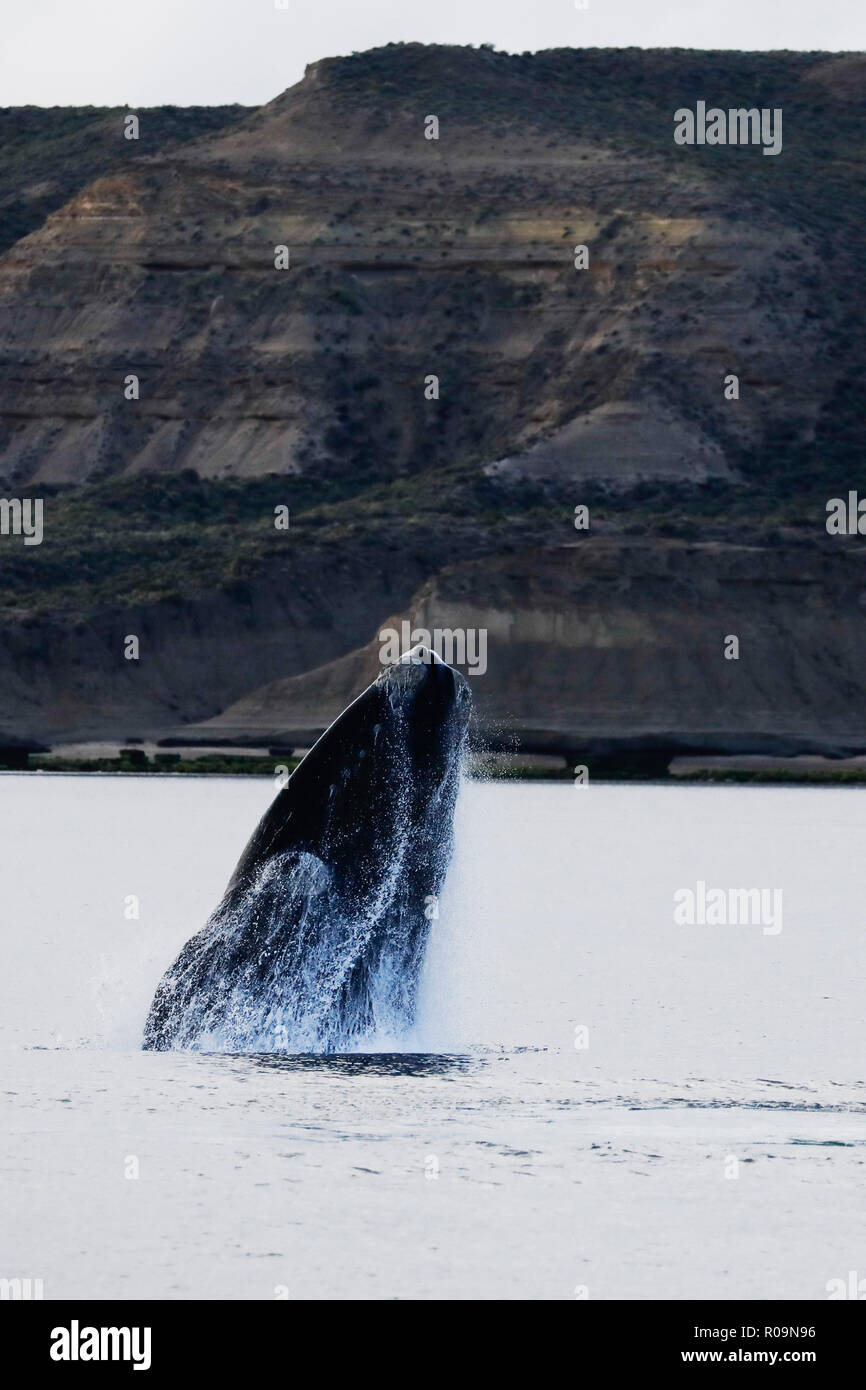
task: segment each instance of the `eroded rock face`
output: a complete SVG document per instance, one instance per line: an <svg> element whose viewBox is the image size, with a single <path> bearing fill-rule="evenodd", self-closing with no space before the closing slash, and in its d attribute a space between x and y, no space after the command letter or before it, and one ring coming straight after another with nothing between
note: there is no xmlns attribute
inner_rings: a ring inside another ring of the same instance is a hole
<svg viewBox="0 0 866 1390"><path fill-rule="evenodd" d="M41 226L47 217L73 198L82 188L113 168L127 164L143 147L126 139L128 107L107 108L89 107L72 108L0 107L0 253ZM164 154L187 141L217 132L249 115L249 109L238 105L217 107L159 107L146 109L144 151Z"/></svg>
<svg viewBox="0 0 866 1390"><path fill-rule="evenodd" d="M598 477L625 486L644 477L728 477L762 449L783 421L789 438L810 438L851 361L827 348L851 309L846 234L826 257L808 205L807 101L834 101L832 73L805 55L724 55L688 55L558 52L530 58L410 45L313 65L301 84L247 117L166 152L148 155L148 112L138 142L119 141L117 168L81 189L0 261L0 471L7 482L77 482L128 472L189 468L207 477L357 470L386 477L457 458L483 466L506 458L517 475ZM753 90L757 57L764 86L803 114L786 120L785 169L751 149L685 150L672 144L672 109L695 89ZM846 87L826 127L842 145L854 100ZM733 408L721 395L726 372L741 374L742 396ZM123 399L127 375L140 378L140 400ZM438 114L439 140L425 140L425 116ZM800 205L793 201L792 167L806 180ZM289 270L274 269L274 247L289 248ZM575 270L574 247L589 248L589 270ZM424 382L439 377L439 401L425 400Z"/></svg>
<svg viewBox="0 0 866 1390"><path fill-rule="evenodd" d="M499 742L516 732L524 749L605 753L630 746L733 752L822 750L834 753L866 749L861 712L866 700L866 640L862 631L866 592L866 554L800 547L794 556L779 549L659 540L654 543L587 539L560 549L454 567L424 587L404 614L414 629L449 632L466 628L486 633L486 670L468 674L477 713L477 730L486 741ZM194 731L198 737L305 743L366 685L376 671L382 644L378 637L364 647L307 674L273 682L249 694ZM726 637L738 637L740 659L725 658ZM401 614L381 626L400 627Z"/></svg>

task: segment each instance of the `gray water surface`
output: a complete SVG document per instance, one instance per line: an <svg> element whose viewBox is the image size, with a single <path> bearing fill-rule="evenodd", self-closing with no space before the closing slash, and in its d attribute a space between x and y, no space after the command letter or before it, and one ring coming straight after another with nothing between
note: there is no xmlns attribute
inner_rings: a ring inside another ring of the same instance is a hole
<svg viewBox="0 0 866 1390"><path fill-rule="evenodd" d="M370 1039L367 1051L341 1056L141 1053L140 1030L157 979L188 936L205 922L273 788L262 780L52 776L0 777L0 827L4 856L0 998L0 1202L0 1277L41 1278L50 1297L395 1298L826 1297L827 1281L866 1273L866 1067L863 1062L866 939L860 866L866 831L866 793L856 789L469 784L461 795L456 858L431 936L417 1025L411 1037ZM782 927L676 924L673 893L700 880L712 886L782 889Z"/></svg>

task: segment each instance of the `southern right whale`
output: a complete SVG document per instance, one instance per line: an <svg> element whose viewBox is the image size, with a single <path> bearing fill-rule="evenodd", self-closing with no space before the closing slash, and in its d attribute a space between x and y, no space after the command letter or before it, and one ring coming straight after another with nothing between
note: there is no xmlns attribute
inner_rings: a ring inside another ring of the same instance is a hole
<svg viewBox="0 0 866 1390"><path fill-rule="evenodd" d="M336 720L296 768L252 835L222 900L204 928L187 943L158 986L144 1028L145 1049L212 1049L238 1051L336 1051L377 1032L392 1034L412 1024L418 980L429 928L429 905L440 894L451 852L453 816L470 705L468 683L428 648L418 647L389 667Z"/></svg>

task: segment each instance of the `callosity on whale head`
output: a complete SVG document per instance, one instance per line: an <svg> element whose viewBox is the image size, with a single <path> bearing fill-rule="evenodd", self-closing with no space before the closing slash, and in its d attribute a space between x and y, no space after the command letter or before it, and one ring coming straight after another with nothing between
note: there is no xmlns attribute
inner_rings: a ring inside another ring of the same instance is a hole
<svg viewBox="0 0 866 1390"><path fill-rule="evenodd" d="M369 1037L400 1032L413 1022L418 981L434 903L440 893L451 853L453 817L470 706L469 686L461 675L426 648L416 648L385 670L334 722L298 766L261 821L241 857L223 899L205 927L187 943L158 986L145 1026L144 1048L217 1049L235 1051L335 1051Z"/></svg>

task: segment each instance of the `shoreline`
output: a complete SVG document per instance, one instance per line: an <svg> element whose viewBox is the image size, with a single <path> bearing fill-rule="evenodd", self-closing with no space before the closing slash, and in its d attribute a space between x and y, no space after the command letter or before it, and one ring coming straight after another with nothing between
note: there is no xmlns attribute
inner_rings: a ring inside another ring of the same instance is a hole
<svg viewBox="0 0 866 1390"><path fill-rule="evenodd" d="M26 754L13 765L0 766L0 773L72 776L199 777L236 777L273 778L293 773L308 750L221 750L170 752L127 747L111 755L94 749L94 757L47 752ZM588 771L585 784L686 785L866 786L866 758L830 759L814 756L785 759L753 755L749 757L711 758L673 758L666 769L649 769L638 759L604 760L602 769L595 776L591 759L584 765ZM469 756L466 775L473 781L576 783L576 756L497 754L479 752Z"/></svg>

